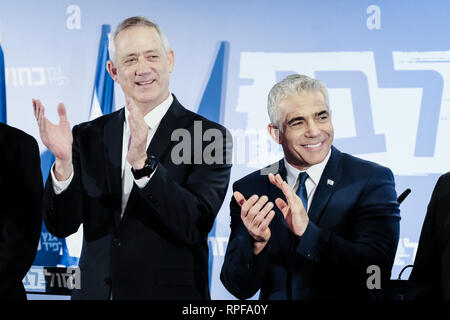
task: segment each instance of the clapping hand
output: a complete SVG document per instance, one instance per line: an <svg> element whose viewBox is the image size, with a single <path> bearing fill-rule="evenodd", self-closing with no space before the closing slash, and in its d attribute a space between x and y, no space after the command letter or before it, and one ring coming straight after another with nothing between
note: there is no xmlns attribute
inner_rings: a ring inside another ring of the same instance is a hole
<svg viewBox="0 0 450 320"><path fill-rule="evenodd" d="M272 209L274 205L272 202L268 202L268 197L266 196L259 197L255 194L247 200L245 198L240 192L236 191L234 193L234 198L241 207L241 218L245 226L254 240L254 253L257 254L264 248L271 236L269 225L276 213Z"/></svg>
<svg viewBox="0 0 450 320"><path fill-rule="evenodd" d="M40 100L32 100L34 112L39 128L40 136L43 143L55 157L55 171L54 171L56 179L60 181L68 179L72 172L72 148L73 138L65 107L63 103L59 103L58 106L59 124L55 125L48 120L45 115L45 109Z"/></svg>
<svg viewBox="0 0 450 320"><path fill-rule="evenodd" d="M283 214L287 224L292 232L298 236L302 236L306 229L309 222L309 219L305 208L304 208L302 200L300 198L288 184L283 180L279 174L275 175L269 174L268 178L271 183L276 186L282 191L286 198L287 204L283 199L279 198L275 199L275 203L280 210Z"/></svg>
<svg viewBox="0 0 450 320"><path fill-rule="evenodd" d="M130 130L130 139L127 156L127 160L134 169L140 169L144 167L145 161L147 158L146 150L148 131L148 126L145 121L141 111L136 105L133 100L127 99L126 103L126 107L129 111L128 118L128 123Z"/></svg>

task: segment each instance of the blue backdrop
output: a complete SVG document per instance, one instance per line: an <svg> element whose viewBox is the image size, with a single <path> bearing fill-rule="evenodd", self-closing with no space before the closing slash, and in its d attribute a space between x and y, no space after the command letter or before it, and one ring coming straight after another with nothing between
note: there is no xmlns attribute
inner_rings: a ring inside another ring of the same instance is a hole
<svg viewBox="0 0 450 320"><path fill-rule="evenodd" d="M49 118L57 122L57 102L65 102L72 126L92 117L93 90L98 76L97 63L101 56L102 24L110 25L113 30L120 21L129 16L144 15L160 24L175 52L175 65L170 89L185 106L225 125L234 135L232 182L252 171L281 158L281 149L271 141L266 131L268 120L266 108L267 94L274 83L293 71L322 79L330 89L330 101L335 129L335 145L343 151L390 167L394 173L399 194L408 187L413 191L401 206L401 234L392 275L395 279L403 267L413 262L428 201L437 178L449 169L450 150L447 141L450 136L450 45L447 39L450 5L449 1L302 1L236 0L222 1L200 0L107 1L63 0L19 0L0 3L1 46L4 52L8 123L34 135L40 144L45 179L52 158L40 141L32 110L31 98L40 98L46 107ZM42 280L38 266L76 263L80 248L76 239L57 239L43 229L34 268L24 281L30 290L42 288ZM231 196L229 191L209 239L210 250L211 292L213 300L233 298L221 285L219 275L229 234L229 216L228 207ZM122 91L116 86L112 100L117 108L124 105Z"/></svg>

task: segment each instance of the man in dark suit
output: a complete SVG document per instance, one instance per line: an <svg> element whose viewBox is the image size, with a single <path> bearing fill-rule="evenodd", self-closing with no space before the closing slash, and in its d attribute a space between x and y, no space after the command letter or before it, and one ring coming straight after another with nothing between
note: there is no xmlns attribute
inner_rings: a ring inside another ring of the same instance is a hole
<svg viewBox="0 0 450 320"><path fill-rule="evenodd" d="M169 80L174 62L174 54L166 38L157 25L140 16L124 20L118 27L110 45L111 60L107 64L108 71L114 80L121 85L127 101L127 107L92 121L75 126L71 134L64 106L59 104L60 125L54 126L44 117L44 109L40 101L34 100L35 113L40 127L42 140L55 156L56 160L45 190L44 203L44 219L49 231L59 237L65 237L77 231L82 222L84 226L84 240L79 265L81 272L81 289L73 292L73 299L209 299L207 236L213 225L215 217L221 206L227 189L231 165L227 164L226 135L225 128L185 109L169 91ZM210 154L211 145L204 141L204 133L213 138L216 147Z"/></svg>
<svg viewBox="0 0 450 320"><path fill-rule="evenodd" d="M389 169L341 152L332 145L334 135L326 88L320 81L301 75L291 75L274 86L269 94L268 107L271 122L267 128L273 139L282 146L285 157L277 163L248 175L233 184L234 196L231 201L231 233L221 273L221 279L226 288L239 299L251 298L260 288L260 299L360 299L368 296L366 283L369 276L366 269L373 264L379 267L381 280L389 278L396 250L399 234L399 206L397 202L393 175Z"/></svg>
<svg viewBox="0 0 450 320"><path fill-rule="evenodd" d="M446 173L440 177L435 187L430 201L420 236L418 248L414 263L413 269L408 281L408 291L406 297L408 299L415 299L446 300L450 299L450 197L450 173Z"/></svg>
<svg viewBox="0 0 450 320"><path fill-rule="evenodd" d="M0 123L0 202L1 206L0 213L0 299L27 299L22 281L33 263L38 245L42 221L42 199L43 185L40 167L40 160L39 149L35 139L22 131Z"/></svg>

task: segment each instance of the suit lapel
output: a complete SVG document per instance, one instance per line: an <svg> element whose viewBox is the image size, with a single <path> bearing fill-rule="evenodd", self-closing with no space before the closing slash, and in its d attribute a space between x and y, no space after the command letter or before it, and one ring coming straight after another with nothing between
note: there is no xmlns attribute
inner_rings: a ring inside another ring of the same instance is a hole
<svg viewBox="0 0 450 320"><path fill-rule="evenodd" d="M125 117L125 113L124 109L122 109L111 115L111 119L105 123L104 130L104 135L103 139L104 143L104 156L105 170L108 192L111 197L111 202L116 227L119 225L120 219L122 195L122 176L121 178L122 154L123 128Z"/></svg>
<svg viewBox="0 0 450 320"><path fill-rule="evenodd" d="M173 100L172 104L162 119L157 129L147 150L147 155L151 155L156 156L158 160L162 159L168 149L168 148L173 141L171 139L172 132L178 128L185 128L183 117L185 114L185 110L178 101L174 94L173 96L174 100Z"/></svg>
<svg viewBox="0 0 450 320"><path fill-rule="evenodd" d="M332 146L330 158L323 172L316 191L314 195L313 201L309 210L308 215L310 220L317 224L318 224L320 219L329 200L334 191L339 183L342 174L340 168L339 163L340 165L341 152Z"/></svg>

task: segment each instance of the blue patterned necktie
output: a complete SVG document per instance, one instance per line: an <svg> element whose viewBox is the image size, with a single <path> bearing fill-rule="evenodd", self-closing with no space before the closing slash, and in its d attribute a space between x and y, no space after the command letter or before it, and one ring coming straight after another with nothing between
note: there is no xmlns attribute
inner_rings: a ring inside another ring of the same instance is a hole
<svg viewBox="0 0 450 320"><path fill-rule="evenodd" d="M299 176L299 185L296 194L299 196L303 203L303 205L306 211L307 211L308 207L308 203L307 192L305 184L306 179L308 178L308 174L305 172L301 172Z"/></svg>

